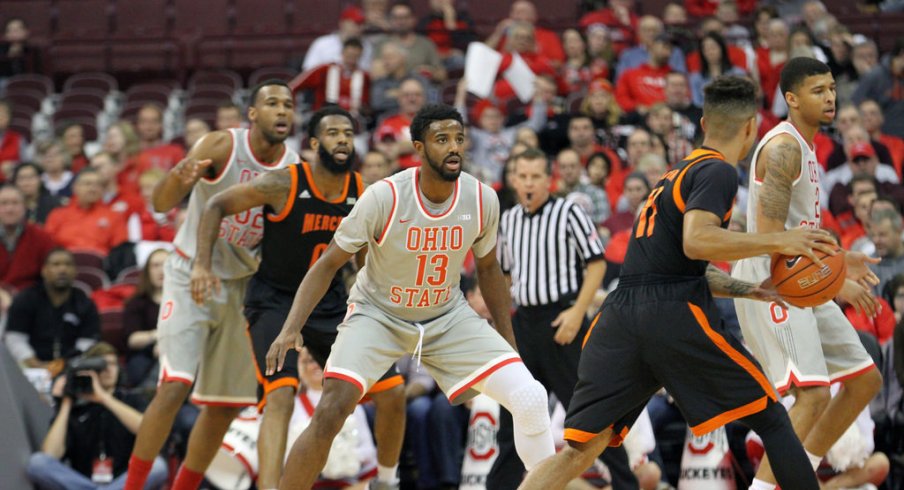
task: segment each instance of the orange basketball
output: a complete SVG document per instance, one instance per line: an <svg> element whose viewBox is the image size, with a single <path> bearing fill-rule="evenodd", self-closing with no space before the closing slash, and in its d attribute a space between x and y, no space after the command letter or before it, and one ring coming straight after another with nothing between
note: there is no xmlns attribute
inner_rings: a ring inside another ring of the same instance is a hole
<svg viewBox="0 0 904 490"><path fill-rule="evenodd" d="M802 308L821 305L833 299L838 293L843 285L846 274L846 266L844 253L839 249L837 254L833 256L817 250L816 255L825 265L820 269L809 257L803 255L795 257L780 255L774 255L771 263L771 277L776 290L789 304Z"/></svg>

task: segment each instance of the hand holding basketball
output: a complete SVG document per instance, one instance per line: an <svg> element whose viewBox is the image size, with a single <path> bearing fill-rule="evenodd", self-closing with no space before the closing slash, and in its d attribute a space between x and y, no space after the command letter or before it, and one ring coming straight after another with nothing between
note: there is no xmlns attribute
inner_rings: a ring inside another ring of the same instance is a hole
<svg viewBox="0 0 904 490"><path fill-rule="evenodd" d="M817 256L817 252L822 252L827 255L834 255L838 249L838 246L831 234L824 230L805 227L801 227L793 229L780 233L781 242L778 253L787 256L806 256L820 267L824 266L821 258Z"/></svg>
<svg viewBox="0 0 904 490"><path fill-rule="evenodd" d="M845 257L840 249L830 249L831 254L821 249L814 252L812 257L804 255L791 256L785 255L777 255L773 256L770 269L772 281L775 285L776 291L789 303L800 308L818 306L831 300L838 294L845 282L846 274L846 264Z"/></svg>

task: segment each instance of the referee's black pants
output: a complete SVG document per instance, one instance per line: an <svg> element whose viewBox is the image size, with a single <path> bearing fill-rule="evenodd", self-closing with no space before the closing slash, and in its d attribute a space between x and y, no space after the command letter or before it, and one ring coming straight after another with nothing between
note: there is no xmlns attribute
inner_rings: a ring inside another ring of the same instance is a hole
<svg viewBox="0 0 904 490"><path fill-rule="evenodd" d="M569 345L558 345L553 339L557 329L550 324L568 305L556 305L529 307L518 307L512 319L514 334L521 358L534 377L545 386L548 391L554 394L567 410L576 384L581 345L590 323L586 318L574 340ZM500 406L500 425L497 435L499 453L487 478L487 490L516 490L523 479L525 469L515 450L512 418L510 412ZM607 449L600 458L608 467L612 475L613 490L634 490L639 488L638 483L629 466L628 458L624 448L620 446Z"/></svg>

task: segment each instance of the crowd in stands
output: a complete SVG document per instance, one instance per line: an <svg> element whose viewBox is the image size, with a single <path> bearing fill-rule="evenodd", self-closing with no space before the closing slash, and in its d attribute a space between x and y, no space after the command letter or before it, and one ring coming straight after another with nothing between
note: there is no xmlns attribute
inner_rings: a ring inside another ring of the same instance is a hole
<svg viewBox="0 0 904 490"><path fill-rule="evenodd" d="M660 176L687 155L701 141L702 87L721 74L752 78L758 87L760 137L788 114L778 77L787 59L806 55L828 63L837 83L837 120L817 135L822 226L836 235L842 246L881 258L875 270L882 282L873 290L884 307L875 318L842 304L851 323L877 346L877 362L885 377L885 388L870 410L876 426L875 450L888 452L884 471L870 473L871 485L904 489L904 218L904 36L888 49L846 26L818 0L686 0L638 17L634 0L580 1L584 12L566 30L548 30L530 0L514 0L507 16L483 37L458 0L432 0L421 18L407 2L363 0L361 6L347 1L334 31L318 37L304 55L301 71L284 77L298 97L299 120L328 103L344 107L358 119L358 168L367 184L420 163L408 131L413 115L428 102L454 104L468 122L468 171L497 190L503 211L517 204L511 180L512 155L536 147L554 159L552 192L577 202L595 223L606 247L607 272L596 301L615 285L637 211ZM100 391L138 395L129 405L138 416L156 383L158 369L155 344L164 262L184 212L157 213L149 203L153 188L195 142L212 130L242 126L246 89L239 88L209 111L193 117L171 102L145 101L129 110L104 108L95 125L65 118L41 127L42 108L23 130L15 82L43 70L45 59L28 42L28 25L20 18L0 18L6 28L0 46L0 121L0 310L6 347L23 367L64 374L65 360L94 348L99 356L116 356L122 368L112 385L99 375ZM410 488L458 488L467 415L448 405L431 380L409 379L409 431L403 463ZM655 398L649 413L657 446L648 456L662 468L662 485L676 485L683 433L681 416L665 395ZM481 42L500 53L499 71L486 98L475 96L465 71L469 43ZM90 478L90 468L57 440L45 442L40 458L67 459L73 469ZM745 230L747 164L742 162L732 229ZM516 65L528 68L531 97L523 98L506 71ZM58 419L82 408L54 382ZM186 406L178 424L184 436L194 420L193 408ZM127 416L115 430L120 442L135 432ZM747 479L752 473L745 450L732 446ZM309 153L300 123L290 143ZM865 8L895 11L902 3L888 0ZM745 434L730 426L729 439L743 441ZM730 302L725 310L727 323L737 325ZM96 395L90 402L111 404L108 396ZM46 482L49 470L42 470L33 480ZM122 475L121 459L112 470L113 478ZM64 423L56 420L50 434L58 434ZM448 436L425 439L432 432Z"/></svg>

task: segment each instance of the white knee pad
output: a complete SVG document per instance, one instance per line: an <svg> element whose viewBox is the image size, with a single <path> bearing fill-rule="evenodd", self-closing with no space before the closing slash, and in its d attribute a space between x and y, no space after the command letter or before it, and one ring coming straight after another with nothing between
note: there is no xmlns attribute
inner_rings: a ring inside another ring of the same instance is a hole
<svg viewBox="0 0 904 490"><path fill-rule="evenodd" d="M533 379L528 383L510 393L510 409L516 429L527 435L533 435L541 433L549 428L550 424L548 398L546 390L541 383Z"/></svg>

